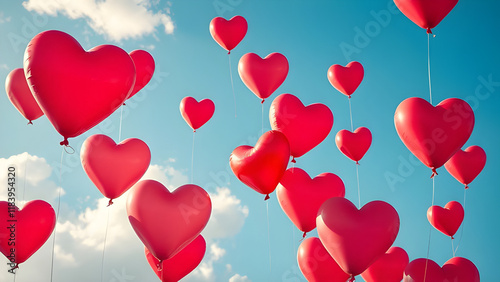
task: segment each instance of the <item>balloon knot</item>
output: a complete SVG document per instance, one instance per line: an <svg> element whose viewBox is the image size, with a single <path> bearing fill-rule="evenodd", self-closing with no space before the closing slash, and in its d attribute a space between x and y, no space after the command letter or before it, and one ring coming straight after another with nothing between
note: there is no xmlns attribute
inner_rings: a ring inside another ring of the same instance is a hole
<svg viewBox="0 0 500 282"><path fill-rule="evenodd" d="M296 163L296 161L294 157L293 156L291 162L294 163Z"/></svg>
<svg viewBox="0 0 500 282"><path fill-rule="evenodd" d="M358 161L356 161L356 165L360 165Z"/></svg>
<svg viewBox="0 0 500 282"><path fill-rule="evenodd" d="M426 30L427 34L432 34L432 32L430 28L427 28L427 32Z"/></svg>
<svg viewBox="0 0 500 282"><path fill-rule="evenodd" d="M162 268L162 262L164 261L159 261L157 265L156 265L158 273L159 271L160 273L163 269Z"/></svg>
<svg viewBox="0 0 500 282"><path fill-rule="evenodd" d="M65 137L64 136L64 140L60 142L60 145L63 146L69 146L69 142L67 138Z"/></svg>
<svg viewBox="0 0 500 282"><path fill-rule="evenodd" d="M264 200L266 201L266 200L270 199L270 198L269 194L266 194L266 196Z"/></svg>
<svg viewBox="0 0 500 282"><path fill-rule="evenodd" d="M228 50L228 53L226 54L230 55L231 54L231 50Z"/></svg>
<svg viewBox="0 0 500 282"><path fill-rule="evenodd" d="M432 179L433 178L438 175L437 170L436 172L436 168L432 168L432 174L430 178Z"/></svg>
<svg viewBox="0 0 500 282"><path fill-rule="evenodd" d="M193 129L193 133L197 132L196 131L196 129Z"/></svg>
<svg viewBox="0 0 500 282"><path fill-rule="evenodd" d="M351 94L350 95L349 93L348 98L351 99Z"/></svg>
<svg viewBox="0 0 500 282"><path fill-rule="evenodd" d="M125 102L121 105L126 106Z"/></svg>
<svg viewBox="0 0 500 282"><path fill-rule="evenodd" d="M110 199L108 203L107 207L111 206L113 204L113 200L112 202L113 199Z"/></svg>
<svg viewBox="0 0 500 282"><path fill-rule="evenodd" d="M27 124L27 125L31 125L29 124L33 125L32 121L30 119L28 123Z"/></svg>
<svg viewBox="0 0 500 282"><path fill-rule="evenodd" d="M303 238L302 236L303 240L306 236L307 235L305 231L303 234Z"/></svg>
<svg viewBox="0 0 500 282"><path fill-rule="evenodd" d="M454 239L454 237L452 236L450 236L453 241Z"/></svg>
<svg viewBox="0 0 500 282"><path fill-rule="evenodd" d="M262 99L261 104L263 104L265 100L266 99Z"/></svg>
<svg viewBox="0 0 500 282"><path fill-rule="evenodd" d="M354 282L355 280L355 276L353 275L351 275L350 280L349 278L348 282Z"/></svg>
<svg viewBox="0 0 500 282"><path fill-rule="evenodd" d="M465 189L469 189L469 187L467 183L465 186Z"/></svg>

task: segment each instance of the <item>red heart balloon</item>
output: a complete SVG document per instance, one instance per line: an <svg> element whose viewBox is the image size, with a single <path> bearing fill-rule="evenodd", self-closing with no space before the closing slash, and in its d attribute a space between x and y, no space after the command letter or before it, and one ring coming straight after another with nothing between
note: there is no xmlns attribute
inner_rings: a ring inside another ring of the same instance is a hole
<svg viewBox="0 0 500 282"><path fill-rule="evenodd" d="M273 130L265 133L261 136L254 147L244 145L234 149L230 157L230 166L233 172L239 180L251 188L260 193L266 195L265 200L269 199L269 194L275 190L287 167L290 156L290 147L287 139L283 133Z"/></svg>
<svg viewBox="0 0 500 282"><path fill-rule="evenodd" d="M461 183L464 184L467 190L469 184L476 178L483 169L486 163L486 153L481 147L477 146L471 146L464 150L459 150L445 163L445 167L448 172L456 179Z"/></svg>
<svg viewBox="0 0 500 282"><path fill-rule="evenodd" d="M458 0L394 0L394 2L401 12L413 22L422 28L426 29L428 33L432 33L431 29L438 25L448 14L455 6L458 2Z"/></svg>
<svg viewBox="0 0 500 282"><path fill-rule="evenodd" d="M100 134L89 136L83 143L80 156L83 168L90 179L104 196L110 199L109 204L112 205L112 200L118 198L138 181L142 177L149 167L151 156L150 150L146 143L139 139L131 138L125 140L117 145L110 137Z"/></svg>
<svg viewBox="0 0 500 282"><path fill-rule="evenodd" d="M248 53L243 55L239 61L238 70L240 77L246 86L258 97L262 99L262 103L267 98L283 83L287 76L289 68L288 62L285 56L279 53L272 53L263 59L254 53Z"/></svg>
<svg viewBox="0 0 500 282"><path fill-rule="evenodd" d="M68 34L60 31L50 30L36 35L30 42L25 52L24 69L28 84L37 102L49 120L55 128L65 139L61 144L68 145L67 138L76 137L99 123L121 106L131 91L135 80L135 69L133 61L127 52L115 46L109 45L98 46L86 52L76 40Z"/></svg>
<svg viewBox="0 0 500 282"><path fill-rule="evenodd" d="M326 105L318 103L307 106L303 105L299 98L290 94L281 94L273 101L270 108L269 117L272 129L280 131L286 136L290 144L291 154L294 158L299 157L303 155L322 142L328 135L332 128L334 120L332 112Z"/></svg>
<svg viewBox="0 0 500 282"><path fill-rule="evenodd" d="M157 259L161 261L169 259L173 257L196 238L205 227L210 217L211 211L211 203L210 198L207 192L199 186L191 184L184 185L174 190L172 193L159 182L152 180L142 180L135 185L129 194L127 200L127 212L129 220L134 230L145 246Z"/></svg>
<svg viewBox="0 0 500 282"><path fill-rule="evenodd" d="M372 136L370 130L364 127L359 127L353 132L346 130L341 130L337 133L335 141L337 146L342 153L352 160L359 164L358 161L361 160L371 145L372 140Z"/></svg>
<svg viewBox="0 0 500 282"><path fill-rule="evenodd" d="M144 50L134 50L129 54L133 61L136 70L136 74L135 83L131 92L127 99L129 99L133 96L143 88L149 83L154 73L155 69L155 62L151 54Z"/></svg>
<svg viewBox="0 0 500 282"><path fill-rule="evenodd" d="M450 201L443 208L439 206L430 206L427 212L427 217L432 226L444 234L453 238L453 237L459 228L463 220L464 216L464 210L462 206L459 202L454 201Z"/></svg>
<svg viewBox="0 0 500 282"><path fill-rule="evenodd" d="M332 173L322 173L312 179L305 171L296 167L286 170L277 188L277 198L282 209L299 230L304 231L304 238L307 233L316 228L316 219L320 206L328 199L332 197L344 197L345 193L345 187L343 182L340 177Z"/></svg>
<svg viewBox="0 0 500 282"><path fill-rule="evenodd" d="M400 282L403 278L403 274L405 269L409 262L409 257L405 250L399 247L391 247L385 254L380 257L361 274L362 278L367 282Z"/></svg>
<svg viewBox="0 0 500 282"><path fill-rule="evenodd" d="M56 216L54 211L50 204L41 200L34 200L26 203L21 211L10 202L0 201L0 222L3 226L0 229L0 238L5 238L0 241L0 250L7 258L12 263L8 264L14 268L16 265L24 262L29 258L45 243L52 233L56 223Z"/></svg>
<svg viewBox="0 0 500 282"><path fill-rule="evenodd" d="M210 25L210 33L214 40L222 47L228 51L228 53L238 45L245 36L247 32L248 27L247 22L244 17L240 16L235 16L229 20L227 20L221 17L217 17L211 20Z"/></svg>
<svg viewBox="0 0 500 282"><path fill-rule="evenodd" d="M349 97L353 94L358 87L362 81L364 76L364 70L362 64L356 61L352 61L346 65L346 67L336 64L332 65L328 70L327 76L332 86L340 92Z"/></svg>
<svg viewBox="0 0 500 282"><path fill-rule="evenodd" d="M449 260L443 265L442 269L446 278L451 282L480 282L480 276L479 272L477 268L470 260L460 257L454 257Z"/></svg>
<svg viewBox="0 0 500 282"><path fill-rule="evenodd" d="M6 79L5 85L5 89L8 97L11 102L20 113L29 121L28 124L32 124L32 121L37 119L43 115L43 113L38 104L34 98L28 85L22 68L18 68L11 71L8 75Z"/></svg>
<svg viewBox="0 0 500 282"><path fill-rule="evenodd" d="M451 282L446 280L444 273L440 266L435 262L429 259L420 258L412 261L408 264L404 272L403 282Z"/></svg>
<svg viewBox="0 0 500 282"><path fill-rule="evenodd" d="M333 197L324 202L319 210L317 220L317 230L321 241L330 254L344 271L353 277L363 272L374 262L389 249L396 238L399 230L400 223L397 211L388 203L381 201L373 201L368 203L358 210L354 204L345 198L337 197Z"/></svg>
<svg viewBox="0 0 500 282"><path fill-rule="evenodd" d="M443 165L466 143L472 132L475 120L473 111L467 102L457 98L450 98L443 101L434 107L425 100L420 98L413 97L405 100L397 107L395 114L395 125L398 135L409 150L423 163L434 171Z"/></svg>
<svg viewBox="0 0 500 282"><path fill-rule="evenodd" d="M204 99L198 102L194 98L190 97L186 97L181 100L180 105L180 111L183 118L194 131L199 128L207 122L213 116L215 109L215 104L209 99Z"/></svg>
<svg viewBox="0 0 500 282"><path fill-rule="evenodd" d="M302 273L308 282L321 282L332 281L345 282L351 276L344 272L326 250L319 239L315 237L311 237L304 240L299 247L297 257L299 267Z"/></svg>
<svg viewBox="0 0 500 282"><path fill-rule="evenodd" d="M152 269L162 282L177 282L194 270L201 262L206 252L206 243L202 235L200 235L185 247L177 254L168 260L165 260L160 264L159 260L152 255L146 247L145 249L145 255L148 262Z"/></svg>

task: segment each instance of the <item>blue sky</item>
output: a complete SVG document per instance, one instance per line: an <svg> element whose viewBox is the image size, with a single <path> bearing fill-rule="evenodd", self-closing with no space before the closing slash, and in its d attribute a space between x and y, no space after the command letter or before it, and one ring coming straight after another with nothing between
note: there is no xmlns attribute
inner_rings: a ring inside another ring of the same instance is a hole
<svg viewBox="0 0 500 282"><path fill-rule="evenodd" d="M234 0L198 1L111 0L99 1L30 0L1 3L0 11L0 77L5 78L12 69L22 67L24 49L31 38L41 31L55 29L69 33L87 49L102 44L115 44L127 51L146 49L155 57L156 71L151 83L123 108L122 138L138 137L149 145L153 156L148 177L159 179L171 188L190 182L192 131L179 114L179 103L184 96L213 99L216 106L214 117L195 134L194 182L207 190L218 201L213 213L218 222L209 222L207 254L202 266L185 281L305 281L297 269L296 252L301 236L280 208L274 193L269 201L269 231L267 227L266 205L262 196L238 181L229 168L229 154L240 144L254 145L261 132L261 105L259 100L242 82L237 73L237 61L244 53L253 52L263 57L272 52L280 52L288 58L290 69L287 79L264 104L264 130L270 128L267 116L271 100L281 93L293 93L306 104L321 102L330 107L334 115L333 130L324 142L299 159L296 165L314 176L323 172L334 172L344 180L347 199L357 202L355 165L335 147L335 133L350 128L348 100L331 86L327 79L327 69L333 64L346 64L353 60L361 62L365 70L365 78L351 99L354 127L367 126L373 134L373 144L359 166L362 205L373 200L384 200L393 205L400 215L401 227L395 245L403 247L412 259L426 256L429 227L426 212L431 203L432 187L429 169L421 164L411 162L412 156L396 134L393 118L397 105L408 97L428 98L426 33L399 12L393 13L393 1L264 1ZM488 156L486 167L467 192L463 237L457 255L470 259L476 264L484 281L494 281L498 249L498 220L500 213L495 205L500 193L495 170L499 168L498 127L500 120L498 113L500 85L500 43L496 31L500 26L496 13L500 8L497 1L460 1L448 16L433 30L436 37L431 38L431 67L434 104L450 97L465 99L475 111L476 123L471 137L465 146L480 145ZM0 98L1 121L0 158L2 166L14 163L25 176L18 181L26 187L25 200L41 198L57 206L57 186L64 190L57 236L53 281L91 281L100 278L101 251L106 212L102 196L86 176L80 164L79 154L63 154L61 170L61 137L44 116L29 127L4 94ZM147 264L139 241L128 224L121 199L112 207L103 281L156 281L154 274ZM213 41L208 30L210 20L217 16L229 18L235 15L245 16L249 27L247 36L230 54L238 114L235 118L226 51ZM49 281L51 240L20 269L17 281ZM452 199L463 203L464 187L441 168L436 179L435 204L443 206ZM77 152L86 137L96 133L103 133L118 140L120 116L119 110L99 125L82 136L69 140ZM449 238L432 229L430 257L441 265L452 256ZM391 173L401 176L400 182L390 184L385 177ZM11 280L3 263L0 277ZM113 25L112 18L123 24Z"/></svg>

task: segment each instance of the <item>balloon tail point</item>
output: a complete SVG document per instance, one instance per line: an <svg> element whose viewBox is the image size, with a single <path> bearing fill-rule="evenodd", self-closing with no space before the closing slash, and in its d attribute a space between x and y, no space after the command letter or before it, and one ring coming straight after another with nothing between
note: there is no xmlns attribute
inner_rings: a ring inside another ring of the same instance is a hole
<svg viewBox="0 0 500 282"><path fill-rule="evenodd" d="M453 241L454 239L454 237L452 236L450 236Z"/></svg>
<svg viewBox="0 0 500 282"><path fill-rule="evenodd" d="M438 175L437 170L436 172L436 168L432 168L432 174L430 178L432 179L433 178Z"/></svg>
<svg viewBox="0 0 500 282"><path fill-rule="evenodd" d="M358 161L356 161L356 165L360 165Z"/></svg>
<svg viewBox="0 0 500 282"><path fill-rule="evenodd" d="M196 129L194 129L193 132L194 134L196 131Z"/></svg>
<svg viewBox="0 0 500 282"><path fill-rule="evenodd" d="M32 121L30 119L29 122L28 121L27 125L33 125Z"/></svg>
<svg viewBox="0 0 500 282"><path fill-rule="evenodd" d="M430 28L427 28L427 32L426 30L427 34L432 34L432 32ZM435 35L434 34L434 36L435 36Z"/></svg>
<svg viewBox="0 0 500 282"><path fill-rule="evenodd" d="M230 49L227 54L230 55L231 53Z"/></svg>
<svg viewBox="0 0 500 282"><path fill-rule="evenodd" d="M291 162L294 163L296 163L296 161L294 157L293 156Z"/></svg>
<svg viewBox="0 0 500 282"><path fill-rule="evenodd" d="M306 232L304 232L302 238L304 239L306 236L307 235Z"/></svg>
<svg viewBox="0 0 500 282"><path fill-rule="evenodd" d="M262 99L261 104L263 104L265 100L266 99Z"/></svg>
<svg viewBox="0 0 500 282"><path fill-rule="evenodd" d="M266 194L266 196L264 200L266 201L266 200L270 199L270 198L269 194Z"/></svg>
<svg viewBox="0 0 500 282"><path fill-rule="evenodd" d="M349 282L354 282L355 280L355 278L353 274L348 281Z"/></svg>
<svg viewBox="0 0 500 282"><path fill-rule="evenodd" d="M126 103L121 104L124 106L126 106Z"/></svg>
<svg viewBox="0 0 500 282"><path fill-rule="evenodd" d="M468 185L465 185L465 188L466 190L470 188L469 187Z"/></svg>
<svg viewBox="0 0 500 282"><path fill-rule="evenodd" d="M159 261L159 263L155 266L157 267L157 271L160 272L163 270L162 267L162 262L164 261Z"/></svg>
<svg viewBox="0 0 500 282"><path fill-rule="evenodd" d="M64 140L60 142L60 145L63 146L69 146L69 142L67 138L65 137L64 136Z"/></svg>
<svg viewBox="0 0 500 282"><path fill-rule="evenodd" d="M113 199L110 199L108 203L107 207L111 206L113 204L113 200L112 202Z"/></svg>

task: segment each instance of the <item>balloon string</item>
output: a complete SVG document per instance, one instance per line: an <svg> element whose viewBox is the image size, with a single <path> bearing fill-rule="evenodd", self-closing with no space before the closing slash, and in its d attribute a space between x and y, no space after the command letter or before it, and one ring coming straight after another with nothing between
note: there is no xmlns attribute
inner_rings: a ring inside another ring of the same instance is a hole
<svg viewBox="0 0 500 282"><path fill-rule="evenodd" d="M101 263L101 282L103 281L103 277L104 261L106 245L107 238L108 232L109 220L110 212L110 208L107 208L107 219L106 223L105 234L104 238L102 254Z"/></svg>
<svg viewBox="0 0 500 282"><path fill-rule="evenodd" d="M270 233L269 215L269 210L268 205L269 207L269 203L270 202L266 201L266 205L267 221L268 240L269 258L269 262L270 272L272 272L271 263L271 250Z"/></svg>
<svg viewBox="0 0 500 282"><path fill-rule="evenodd" d="M235 94L233 80L231 64L231 58L230 53L228 53L229 63L229 68L231 84L233 96L234 106L235 114L235 118L237 117L237 113L236 102Z"/></svg>
<svg viewBox="0 0 500 282"><path fill-rule="evenodd" d="M260 108L262 109L261 112L261 135L263 135L264 131L263 133L264 129L264 108L263 103L261 103L262 107Z"/></svg>
<svg viewBox="0 0 500 282"><path fill-rule="evenodd" d="M430 225L429 228L428 245L426 259L427 259L426 261L424 273L424 282L425 282L426 278L428 261L430 253L431 236L432 232L432 225ZM431 206L435 205L434 204L435 186L435 178L432 178L432 199Z"/></svg>
<svg viewBox="0 0 500 282"><path fill-rule="evenodd" d="M59 217L60 205L61 191L61 187L58 187L58 201L56 213L56 221L54 229L54 233L52 245L51 263L50 280L51 281L53 280L54 260L55 243L56 239L56 234L57 224ZM63 150L62 150L61 154L60 163L59 177L59 181L62 185L62 168L63 158L65 150L64 149L65 148L63 145Z"/></svg>
<svg viewBox="0 0 500 282"><path fill-rule="evenodd" d="M194 172L193 174L194 168L194 154L195 138L195 131L193 131L192 149L191 166L191 183L194 183L194 177L193 179Z"/></svg>
<svg viewBox="0 0 500 282"><path fill-rule="evenodd" d="M455 257L455 255L454 242L453 244L454 239L455 238L451 237L451 243L452 253L452 257Z"/></svg>
<svg viewBox="0 0 500 282"><path fill-rule="evenodd" d="M430 95L430 103L432 106L432 96L431 79L431 74L430 57L430 33L427 33L427 54L428 72L429 91Z"/></svg>
<svg viewBox="0 0 500 282"><path fill-rule="evenodd" d="M358 194L358 209L361 209L360 192L360 186L359 175L358 166L360 165L356 164L355 163L356 169L357 182Z"/></svg>
<svg viewBox="0 0 500 282"><path fill-rule="evenodd" d="M24 165L24 177L23 190L21 202L23 203L24 206L25 194L26 189L27 173L27 166L28 158L29 154L26 151L26 157Z"/></svg>
<svg viewBox="0 0 500 282"><path fill-rule="evenodd" d="M351 105L351 101L350 97L348 98L349 104L350 119L351 125L351 132L353 132L354 131L353 126L352 110Z"/></svg>
<svg viewBox="0 0 500 282"><path fill-rule="evenodd" d="M464 201L463 205L464 213L464 219L462 223L460 234L460 238L456 248L454 251L454 257L460 245L463 235L464 228L465 224L465 219L466 211L465 213L466 205L466 191L468 191L464 189Z"/></svg>
<svg viewBox="0 0 500 282"><path fill-rule="evenodd" d="M122 124L123 114L123 107L124 107L122 104L121 108L120 117L119 130L119 134L118 143L122 142L121 141Z"/></svg>

